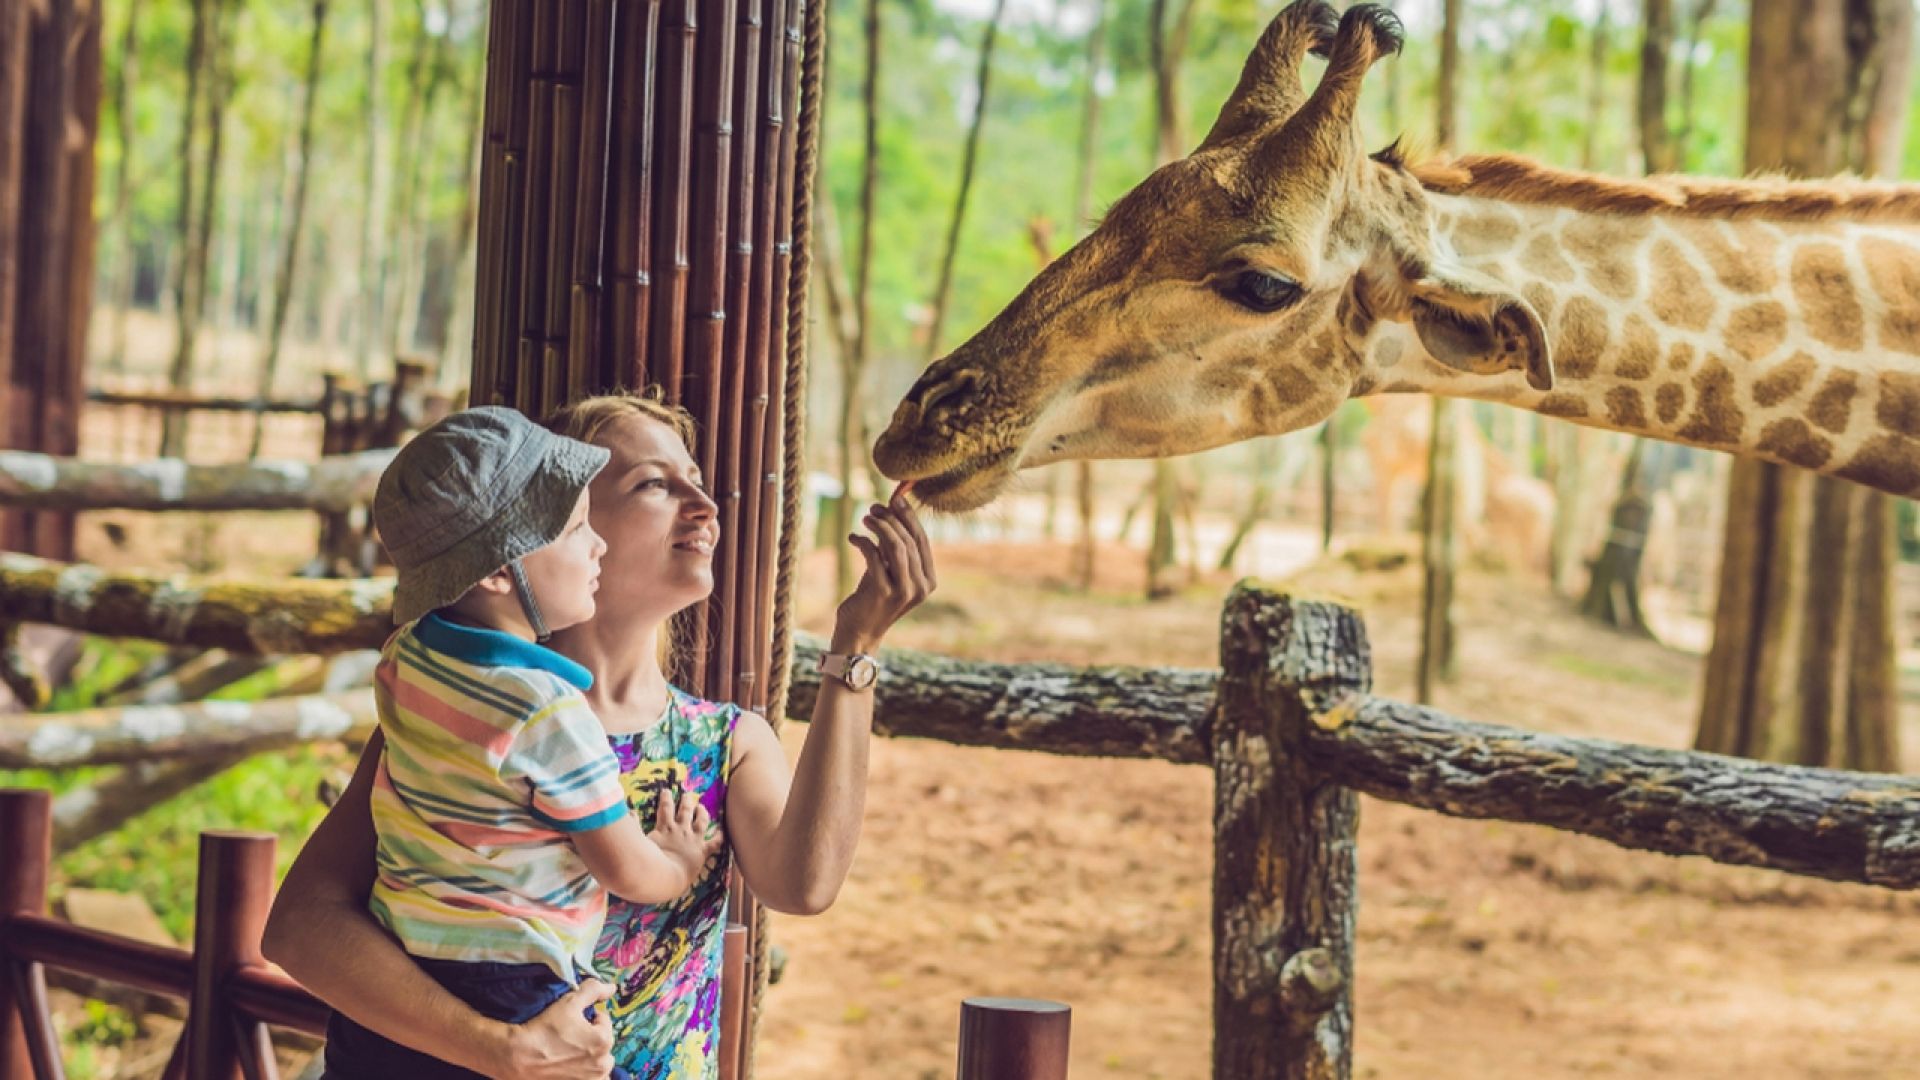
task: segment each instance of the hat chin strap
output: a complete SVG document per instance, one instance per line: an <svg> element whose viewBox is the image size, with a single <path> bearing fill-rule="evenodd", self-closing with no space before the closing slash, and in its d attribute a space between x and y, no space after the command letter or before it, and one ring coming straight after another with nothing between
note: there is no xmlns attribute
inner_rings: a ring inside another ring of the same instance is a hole
<svg viewBox="0 0 1920 1080"><path fill-rule="evenodd" d="M530 626L534 633L536 642L545 643L551 636L551 632L547 629L530 585L525 575L521 559L513 559L508 565L515 589Z"/></svg>

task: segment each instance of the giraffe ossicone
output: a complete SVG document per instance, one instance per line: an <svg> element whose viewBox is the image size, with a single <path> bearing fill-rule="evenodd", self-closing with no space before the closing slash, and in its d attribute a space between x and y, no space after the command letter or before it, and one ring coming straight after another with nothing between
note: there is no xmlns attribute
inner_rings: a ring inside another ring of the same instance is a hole
<svg viewBox="0 0 1920 1080"><path fill-rule="evenodd" d="M1070 459L1166 457L1313 425L1351 396L1420 391L1494 401L1573 421L1813 469L1899 495L1920 496L1920 185L1667 177L1628 181L1560 170L1506 155L1407 166L1394 148L1369 156L1360 145L1354 110L1367 68L1400 46L1399 25L1384 8L1358 4L1339 18L1320 0L1299 0L1280 12L1262 35L1212 129L1192 155L1158 169L1119 200L1095 230L1041 273L983 329L921 374L873 449L880 469L934 509L968 510L993 500L1018 470ZM1328 66L1309 94L1300 75L1308 52L1325 52Z"/></svg>

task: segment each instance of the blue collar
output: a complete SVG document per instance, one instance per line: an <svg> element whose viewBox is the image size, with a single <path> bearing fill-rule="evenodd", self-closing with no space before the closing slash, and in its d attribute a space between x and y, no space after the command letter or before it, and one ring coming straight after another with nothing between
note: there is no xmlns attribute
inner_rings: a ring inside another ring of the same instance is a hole
<svg viewBox="0 0 1920 1080"><path fill-rule="evenodd" d="M497 630L467 626L455 623L431 611L415 624L413 634L428 648L478 666L513 667L543 670L559 676L583 692L592 688L593 676L585 667L549 648Z"/></svg>

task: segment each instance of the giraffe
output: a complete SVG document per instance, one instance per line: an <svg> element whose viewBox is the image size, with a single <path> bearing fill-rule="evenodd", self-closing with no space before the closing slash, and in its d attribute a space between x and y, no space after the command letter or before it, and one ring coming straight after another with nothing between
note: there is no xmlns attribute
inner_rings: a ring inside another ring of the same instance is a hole
<svg viewBox="0 0 1920 1080"><path fill-rule="evenodd" d="M1360 3L1339 16L1322 0L1296 0L1268 24L1207 136L1190 156L1157 169L1117 202L1094 231L1044 270L979 333L922 372L873 448L877 466L933 510L965 511L992 501L1019 470L1068 459L1165 457L1312 425L1350 396L1423 392L1492 401L1600 427L1808 468L1900 495L1920 497L1920 185L1662 177L1630 181L1565 171L1504 154L1411 165L1395 145L1366 155L1353 116L1366 70L1401 45L1400 24L1384 7ZM1299 74L1308 51L1329 59L1311 94Z"/></svg>

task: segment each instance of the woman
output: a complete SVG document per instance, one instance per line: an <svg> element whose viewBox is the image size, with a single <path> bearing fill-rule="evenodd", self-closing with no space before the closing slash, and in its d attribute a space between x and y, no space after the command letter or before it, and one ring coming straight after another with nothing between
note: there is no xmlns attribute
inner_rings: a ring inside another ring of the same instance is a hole
<svg viewBox="0 0 1920 1080"><path fill-rule="evenodd" d="M607 542L594 619L553 636L550 645L595 673L588 699L609 733L632 804L646 824L664 786L697 792L727 841L691 892L671 904L642 907L612 899L594 964L603 982L587 982L523 1026L488 1021L426 975L369 914L366 902L376 874L368 795L381 738L371 741L348 788L303 848L277 895L262 944L267 955L337 1011L337 1024L362 1027L449 1063L500 1080L604 1079L615 1066L641 1080L700 1080L717 1075L718 993L727 878L734 862L758 901L779 912L814 915L831 904L851 865L863 814L873 700L852 658L875 653L887 629L926 598L935 585L930 546L917 518L899 495L864 518L872 537L849 537L866 562L864 576L839 608L828 656L848 677L825 676L797 765L791 769L767 720L729 705L695 699L668 684L661 662L670 616L709 596L718 518L691 453L692 418L649 397L622 394L587 399L564 409L548 422L556 431L609 449L612 459L591 484L591 525Z"/></svg>

